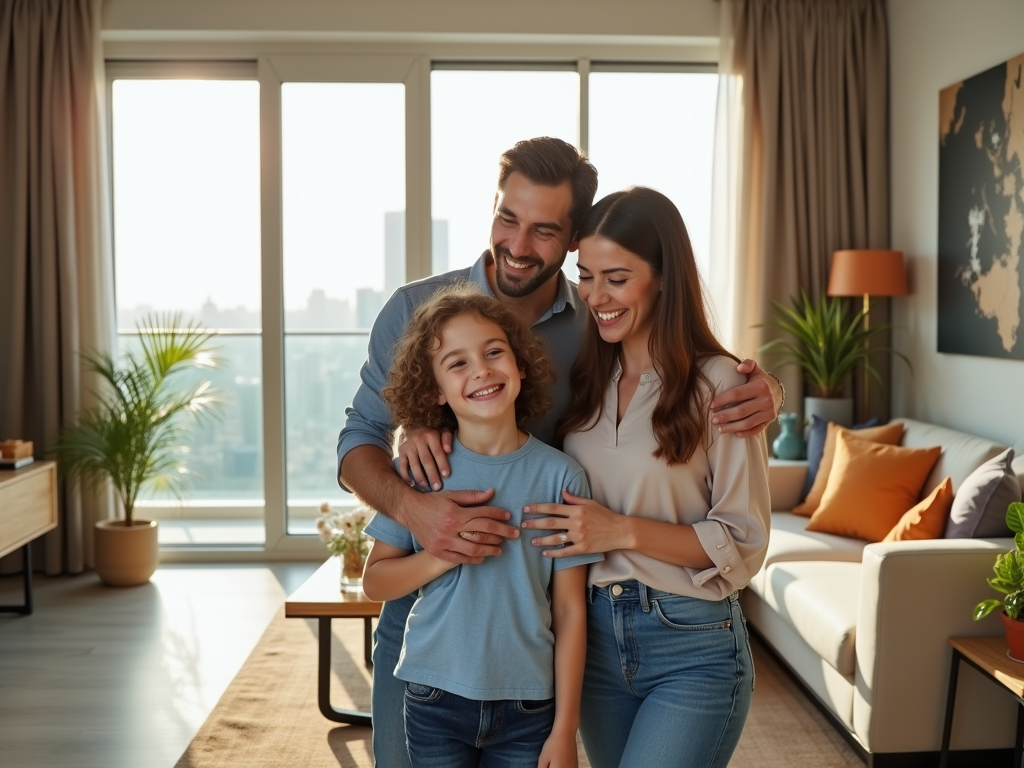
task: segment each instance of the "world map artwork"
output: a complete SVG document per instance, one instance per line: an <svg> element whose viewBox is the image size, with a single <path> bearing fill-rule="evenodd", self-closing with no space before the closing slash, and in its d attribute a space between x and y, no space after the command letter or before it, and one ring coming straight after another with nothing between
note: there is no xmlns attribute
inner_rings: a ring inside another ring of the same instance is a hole
<svg viewBox="0 0 1024 768"><path fill-rule="evenodd" d="M938 307L938 351L1024 360L1024 251L1024 54L940 91Z"/></svg>

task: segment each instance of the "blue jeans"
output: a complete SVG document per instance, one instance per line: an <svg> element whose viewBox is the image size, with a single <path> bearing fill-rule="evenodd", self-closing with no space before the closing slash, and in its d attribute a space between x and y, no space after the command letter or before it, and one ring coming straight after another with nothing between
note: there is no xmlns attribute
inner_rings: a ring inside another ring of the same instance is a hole
<svg viewBox="0 0 1024 768"><path fill-rule="evenodd" d="M589 592L587 661L582 696L581 737L593 768L726 768L739 738L750 706L754 677L747 632L736 594L720 601L708 601L655 590L633 580L602 588L593 586ZM622 587L620 595L612 594L615 587Z"/></svg>
<svg viewBox="0 0 1024 768"><path fill-rule="evenodd" d="M373 663L373 681L371 699L373 730L373 750L376 768L411 768L405 736L404 713L404 699L405 683L393 675L399 660L407 617L416 598L415 593L398 600L385 602L374 633Z"/></svg>
<svg viewBox="0 0 1024 768"><path fill-rule="evenodd" d="M405 729L411 763L420 768L536 768L544 744L553 726L555 710L554 698L541 701L521 701L515 700L481 701L468 699L434 687L406 682L405 699Z"/></svg>

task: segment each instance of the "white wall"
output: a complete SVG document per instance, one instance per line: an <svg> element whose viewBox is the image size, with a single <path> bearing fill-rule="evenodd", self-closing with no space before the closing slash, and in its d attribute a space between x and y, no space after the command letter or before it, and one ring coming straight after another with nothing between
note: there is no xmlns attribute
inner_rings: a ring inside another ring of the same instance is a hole
<svg viewBox="0 0 1024 768"><path fill-rule="evenodd" d="M893 247L904 251L909 263L912 296L894 300L894 346L909 356L913 365L912 377L900 361L894 361L893 414L947 425L1012 445L1024 439L1024 362L937 353L938 97L941 88L972 76L1024 52L1024 2L1014 0L888 0L891 66L892 232Z"/></svg>

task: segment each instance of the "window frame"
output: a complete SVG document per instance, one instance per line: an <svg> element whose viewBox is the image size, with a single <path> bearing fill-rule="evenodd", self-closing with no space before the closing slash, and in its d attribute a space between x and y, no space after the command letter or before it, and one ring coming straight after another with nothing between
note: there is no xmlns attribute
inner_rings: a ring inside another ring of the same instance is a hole
<svg viewBox="0 0 1024 768"><path fill-rule="evenodd" d="M221 545L163 548L160 555L163 562L210 562L323 558L323 544L313 535L287 533L285 438L282 176L281 161L281 83L291 81L316 82L403 82L406 89L406 276L409 281L429 276L431 269L431 197L430 74L435 69L468 70L571 70L579 73L579 146L587 152L589 135L589 74L593 71L639 71L706 72L716 70L717 41L700 38L682 38L644 43L631 39L614 40L579 38L553 42L507 40L490 43L451 42L443 37L421 43L308 41L301 45L279 40L118 40L105 42L107 123L110 127L112 86L115 79L252 79L260 83L260 155L264 482L263 518L266 536L263 546ZM108 162L113 158L113 134L107 130ZM193 508L208 508L200 501Z"/></svg>

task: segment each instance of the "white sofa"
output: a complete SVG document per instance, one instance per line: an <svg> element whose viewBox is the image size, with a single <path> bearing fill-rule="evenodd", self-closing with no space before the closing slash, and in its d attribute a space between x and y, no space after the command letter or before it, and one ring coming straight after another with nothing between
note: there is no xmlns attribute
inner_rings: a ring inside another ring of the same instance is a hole
<svg viewBox="0 0 1024 768"><path fill-rule="evenodd" d="M1003 632L997 613L980 622L972 620L972 607L983 598L998 596L985 584L997 554L1012 547L1012 539L948 539L886 543L873 543L803 530L809 519L788 513L798 502L806 474L806 462L772 462L769 472L773 511L771 537L765 564L740 596L747 621L817 699L871 767L935 765L941 742L951 653L947 640L952 636L996 636ZM968 666L962 664L951 745L960 764L993 765L997 752L1013 747L1017 704L1010 696ZM924 488L925 495L946 476L952 476L954 491L972 471L1007 447L959 431L902 418L906 428L901 445L916 448L943 445L943 451ZM1024 457L1013 462L1018 479L1024 488Z"/></svg>

